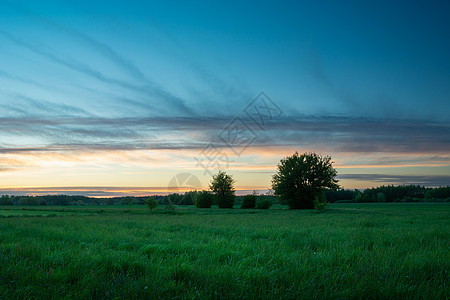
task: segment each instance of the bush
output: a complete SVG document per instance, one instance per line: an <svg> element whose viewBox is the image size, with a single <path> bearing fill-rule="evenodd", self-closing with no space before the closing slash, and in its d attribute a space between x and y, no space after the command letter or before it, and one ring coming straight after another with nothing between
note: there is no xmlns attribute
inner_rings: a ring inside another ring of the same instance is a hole
<svg viewBox="0 0 450 300"><path fill-rule="evenodd" d="M245 195L243 198L243 200L241 206L242 209L248 209L255 208L256 206L256 198L257 198L255 194L251 194L249 195Z"/></svg>
<svg viewBox="0 0 450 300"><path fill-rule="evenodd" d="M150 210L151 211L156 208L157 208L158 204L154 197L149 197L143 201L145 202L145 203Z"/></svg>
<svg viewBox="0 0 450 300"><path fill-rule="evenodd" d="M256 208L259 209L268 209L272 206L272 202L269 198L263 197L261 198L260 198L256 205Z"/></svg>
<svg viewBox="0 0 450 300"><path fill-rule="evenodd" d="M210 192L206 191L200 191L202 192L198 192L195 196L195 204L197 208L211 208L214 199L212 194Z"/></svg>
<svg viewBox="0 0 450 300"><path fill-rule="evenodd" d="M318 201L320 200L316 199L314 201L314 208L318 211L323 211L326 207L328 203L326 202ZM340 201L344 201L346 200L342 200Z"/></svg>

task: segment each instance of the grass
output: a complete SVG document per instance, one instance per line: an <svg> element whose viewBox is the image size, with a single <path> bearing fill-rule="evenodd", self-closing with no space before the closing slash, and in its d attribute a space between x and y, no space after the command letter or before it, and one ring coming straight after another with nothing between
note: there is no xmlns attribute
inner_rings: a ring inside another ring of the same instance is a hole
<svg viewBox="0 0 450 300"><path fill-rule="evenodd" d="M0 299L19 298L177 298L284 298L288 299L313 298L449 298L448 275L450 263L449 245L450 203L387 203L383 204L341 204L329 205L323 214L312 211L290 211L281 206L274 206L269 210L213 209L178 208L174 214L169 214L162 208L150 213L143 207L0 207L0 220Z"/></svg>

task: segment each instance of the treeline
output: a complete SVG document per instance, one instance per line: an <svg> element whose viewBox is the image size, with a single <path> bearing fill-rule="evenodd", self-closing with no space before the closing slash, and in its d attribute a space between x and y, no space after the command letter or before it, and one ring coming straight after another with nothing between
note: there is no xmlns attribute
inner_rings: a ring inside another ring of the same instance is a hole
<svg viewBox="0 0 450 300"><path fill-rule="evenodd" d="M82 203L96 204L91 202L97 200L94 198L90 198L85 196L75 195L77 196L59 195L32 196L14 196L2 195L0 198L0 205L61 205L65 206L70 205L76 205Z"/></svg>
<svg viewBox="0 0 450 300"><path fill-rule="evenodd" d="M351 202L360 203L383 202L414 202L437 201L441 202L443 201L450 202L450 187L429 188L418 185L406 185L396 186L392 185L384 186L385 185L379 187L367 189L363 191L357 190L351 190L345 189L334 191L326 191L325 196L326 200L331 203L340 203Z"/></svg>
<svg viewBox="0 0 450 300"><path fill-rule="evenodd" d="M84 196L58 195L30 196L14 196L2 195L0 198L0 205L27 205L31 206L44 205L60 205L64 206L73 205L144 205L146 199L150 196L134 197L130 196L107 198L96 198ZM167 195L157 195L153 196L159 205L195 205L195 195L199 192L195 191L191 191L183 194L179 193L174 193ZM268 199L273 203L277 203L277 196L264 196L264 197ZM234 203L239 205L242 203L243 197L241 196L237 196ZM257 199L263 196L259 195Z"/></svg>
<svg viewBox="0 0 450 300"><path fill-rule="evenodd" d="M62 206L77 205L143 205L148 196L142 197L134 197L128 196L124 197L102 198L96 198L78 195L55 195L33 196L14 196L2 195L0 198L0 205L58 205ZM163 198L168 196L154 196L158 201L164 202Z"/></svg>
<svg viewBox="0 0 450 300"><path fill-rule="evenodd" d="M358 203L385 202L406 202L443 201L450 202L450 187L429 188L417 185L407 185L397 186L389 185L363 190L365 191L344 189L333 191L325 191L323 199L330 203L349 203L353 202ZM20 196L14 196L2 195L0 198L0 205L61 205L65 206L70 205L144 205L148 196L136 197L128 196L124 197L102 198L96 198L78 195L73 196L69 195ZM197 191L191 191L183 194L179 193L173 193L165 196L157 195L153 196L159 205L195 205L194 201ZM268 199L272 203L278 203L282 204L278 196L257 195L258 199L262 197ZM236 196L235 205L241 205L243 200L243 196Z"/></svg>

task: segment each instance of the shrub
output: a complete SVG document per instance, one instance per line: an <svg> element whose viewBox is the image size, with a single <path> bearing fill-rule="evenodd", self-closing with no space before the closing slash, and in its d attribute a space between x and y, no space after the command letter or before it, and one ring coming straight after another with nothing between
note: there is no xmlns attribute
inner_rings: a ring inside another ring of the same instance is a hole
<svg viewBox="0 0 450 300"><path fill-rule="evenodd" d="M154 197L149 197L143 201L145 202L145 203L149 209L151 211L156 208L157 208L158 204Z"/></svg>
<svg viewBox="0 0 450 300"><path fill-rule="evenodd" d="M212 194L210 192L206 191L199 191L195 196L195 204L197 208L211 208L214 199Z"/></svg>
<svg viewBox="0 0 450 300"><path fill-rule="evenodd" d="M265 197L261 197L257 203L256 206L257 209L268 209L272 206L272 202L269 198Z"/></svg>
<svg viewBox="0 0 450 300"><path fill-rule="evenodd" d="M317 197L314 201L314 206L315 210L319 211L323 211L326 207L328 203L328 202L323 201L323 202L318 200ZM344 201L346 200L342 200L340 201ZM350 201L351 203L351 200L347 200Z"/></svg>
<svg viewBox="0 0 450 300"><path fill-rule="evenodd" d="M241 206L242 209L248 209L255 208L256 206L256 198L257 198L255 194L251 194L249 195L245 195L243 198L243 200Z"/></svg>

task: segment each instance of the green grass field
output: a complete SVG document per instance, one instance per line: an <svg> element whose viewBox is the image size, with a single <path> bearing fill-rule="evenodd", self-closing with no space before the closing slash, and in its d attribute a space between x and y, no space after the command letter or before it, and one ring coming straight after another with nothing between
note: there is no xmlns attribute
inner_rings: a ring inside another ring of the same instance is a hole
<svg viewBox="0 0 450 300"><path fill-rule="evenodd" d="M312 211L290 211L280 206L267 210L177 208L174 214L161 208L150 214L144 207L0 207L0 299L21 298L176 298L288 298L421 298L446 299L450 297L448 275L450 264L449 244L450 232L450 203L387 203L383 204L341 204L329 205L324 213Z"/></svg>

